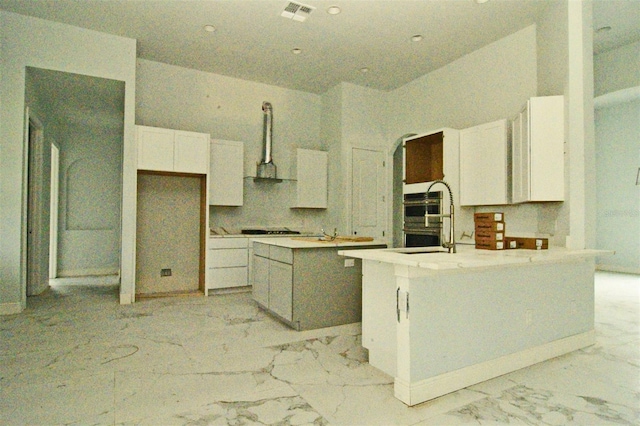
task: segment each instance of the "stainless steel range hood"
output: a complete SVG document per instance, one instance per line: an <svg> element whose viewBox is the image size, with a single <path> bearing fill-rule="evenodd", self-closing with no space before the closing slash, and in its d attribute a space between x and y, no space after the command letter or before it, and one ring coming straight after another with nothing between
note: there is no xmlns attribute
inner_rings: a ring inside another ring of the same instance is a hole
<svg viewBox="0 0 640 426"><path fill-rule="evenodd" d="M257 172L254 181L265 182L281 182L282 180L277 178L277 168L273 162L272 155L272 120L273 116L272 105L268 102L264 101L262 105L263 115L263 156L261 162L257 164Z"/></svg>

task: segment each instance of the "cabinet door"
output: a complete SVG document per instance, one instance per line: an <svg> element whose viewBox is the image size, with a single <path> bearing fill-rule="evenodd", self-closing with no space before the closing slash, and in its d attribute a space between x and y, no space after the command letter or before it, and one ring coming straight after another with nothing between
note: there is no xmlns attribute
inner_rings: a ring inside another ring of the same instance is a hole
<svg viewBox="0 0 640 426"><path fill-rule="evenodd" d="M212 268L208 270L208 279L207 289L215 289L237 287L245 287L248 285L247 276L247 267L230 267L228 268Z"/></svg>
<svg viewBox="0 0 640 426"><path fill-rule="evenodd" d="M293 315L292 307L293 297L293 269L291 264L287 264L271 260L269 263L269 309L287 320L292 321Z"/></svg>
<svg viewBox="0 0 640 426"><path fill-rule="evenodd" d="M297 194L296 204L292 207L299 208L327 208L327 177L328 156L327 152L314 150L302 149L297 149L296 174L296 196Z"/></svg>
<svg viewBox="0 0 640 426"><path fill-rule="evenodd" d="M247 266L248 262L247 255L248 257L248 248L236 248L234 249L225 249L209 250L209 254L211 258L209 263L211 267L217 267L219 268Z"/></svg>
<svg viewBox="0 0 640 426"><path fill-rule="evenodd" d="M518 203L528 201L530 195L529 184L529 109L527 104L514 119L512 125L512 203Z"/></svg>
<svg viewBox="0 0 640 426"><path fill-rule="evenodd" d="M206 134L182 131L175 131L174 142L174 171L179 172L188 173L207 174L209 167L209 136Z"/></svg>
<svg viewBox="0 0 640 426"><path fill-rule="evenodd" d="M174 130L143 126L136 126L137 156L137 168L145 170L168 171L173 171L174 153Z"/></svg>
<svg viewBox="0 0 640 426"><path fill-rule="evenodd" d="M244 146L242 142L218 140L211 141L209 204L213 205L228 206L243 206L243 188Z"/></svg>
<svg viewBox="0 0 640 426"><path fill-rule="evenodd" d="M530 179L530 186L529 201L564 201L564 96L546 96L531 98L529 103Z"/></svg>
<svg viewBox="0 0 640 426"><path fill-rule="evenodd" d="M253 255L252 264L253 269L252 274L252 294L255 301L267 308L269 307L269 259L259 256Z"/></svg>
<svg viewBox="0 0 640 426"><path fill-rule="evenodd" d="M508 152L507 123L506 119L489 123L462 130L460 134L460 204L464 206L485 205L503 205L509 203L508 184L509 173L508 168Z"/></svg>

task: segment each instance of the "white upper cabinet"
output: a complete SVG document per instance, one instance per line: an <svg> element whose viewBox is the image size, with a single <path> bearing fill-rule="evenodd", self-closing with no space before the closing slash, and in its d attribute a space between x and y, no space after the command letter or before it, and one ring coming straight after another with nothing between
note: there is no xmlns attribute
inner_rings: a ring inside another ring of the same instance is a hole
<svg viewBox="0 0 640 426"><path fill-rule="evenodd" d="M203 174L207 174L209 167L208 161L209 155L209 135L205 134L144 126L136 126L137 154L137 168L145 170Z"/></svg>
<svg viewBox="0 0 640 426"><path fill-rule="evenodd" d="M323 151L304 149L297 149L296 156L296 204L291 208L315 208L322 209L327 208L328 170L328 153Z"/></svg>
<svg viewBox="0 0 640 426"><path fill-rule="evenodd" d="M510 148L508 134L508 123L506 119L496 121L468 128L460 131L460 205L465 206L488 205L504 205L510 203L509 179L510 173L509 152Z"/></svg>
<svg viewBox="0 0 640 426"><path fill-rule="evenodd" d="M136 126L137 152L137 168L141 169L163 171L173 171L174 134L174 130L142 126Z"/></svg>
<svg viewBox="0 0 640 426"><path fill-rule="evenodd" d="M223 206L243 206L243 188L244 146L243 142L222 140L211 140L209 204Z"/></svg>
<svg viewBox="0 0 640 426"><path fill-rule="evenodd" d="M209 170L209 135L200 133L181 131L175 131L174 138L174 169L176 172L197 173L206 174Z"/></svg>
<svg viewBox="0 0 640 426"><path fill-rule="evenodd" d="M512 203L543 201L564 201L564 96L532 97L512 122Z"/></svg>

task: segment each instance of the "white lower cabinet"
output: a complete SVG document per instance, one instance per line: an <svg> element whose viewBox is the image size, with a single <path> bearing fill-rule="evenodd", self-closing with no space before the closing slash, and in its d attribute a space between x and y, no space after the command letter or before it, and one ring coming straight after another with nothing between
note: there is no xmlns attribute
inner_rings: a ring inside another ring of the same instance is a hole
<svg viewBox="0 0 640 426"><path fill-rule="evenodd" d="M252 287L253 294L253 298L260 304L266 307L269 307L269 258L265 257L254 255L252 262L253 276L253 289ZM267 251L267 255L268 257L268 249Z"/></svg>
<svg viewBox="0 0 640 426"><path fill-rule="evenodd" d="M272 238L264 242L253 241L253 269L252 288L254 300L266 310L291 327L297 330L307 330L352 323L360 321L362 312L361 262L358 258L353 262L347 261L337 253L341 250L375 248L385 248L385 244L377 244L354 246L290 247L282 246L288 243L274 243Z"/></svg>
<svg viewBox="0 0 640 426"><path fill-rule="evenodd" d="M269 260L269 308L278 315L292 322L293 300L292 296L293 292L293 268L292 264L283 263L276 260Z"/></svg>
<svg viewBox="0 0 640 426"><path fill-rule="evenodd" d="M219 289L237 287L243 287L248 285L249 243L249 239L240 237L238 238L210 238L207 253L207 291L213 289Z"/></svg>

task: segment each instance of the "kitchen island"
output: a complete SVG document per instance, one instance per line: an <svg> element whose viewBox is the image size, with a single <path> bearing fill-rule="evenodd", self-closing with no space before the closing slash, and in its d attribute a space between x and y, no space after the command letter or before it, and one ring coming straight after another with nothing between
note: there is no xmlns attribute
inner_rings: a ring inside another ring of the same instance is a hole
<svg viewBox="0 0 640 426"><path fill-rule="evenodd" d="M350 238L340 237L332 241L317 237L293 237L291 238L264 238L253 242L253 259L252 290L254 300L266 310L288 325L297 330L305 330L359 322L361 318L362 276L360 259L346 259L338 254L338 250L350 251L360 249L385 248L386 244L379 241L364 241L360 238Z"/></svg>
<svg viewBox="0 0 640 426"><path fill-rule="evenodd" d="M462 247L454 255L431 248L340 251L341 256L363 260L363 283L362 345L368 349L370 364L394 377L394 393L397 398L411 406L466 387L593 344L595 340L594 325L594 285L595 256L607 253L599 250L569 250L565 249L493 251Z"/></svg>

